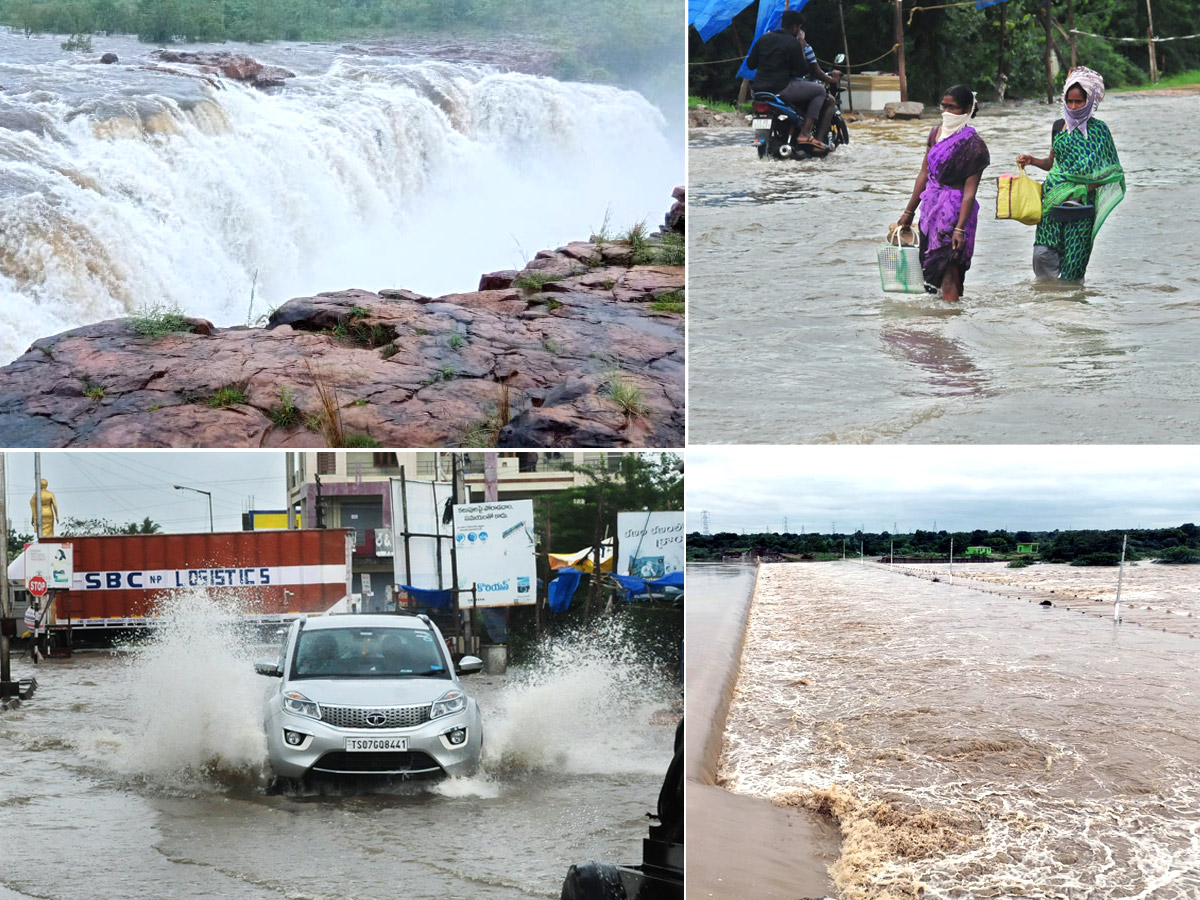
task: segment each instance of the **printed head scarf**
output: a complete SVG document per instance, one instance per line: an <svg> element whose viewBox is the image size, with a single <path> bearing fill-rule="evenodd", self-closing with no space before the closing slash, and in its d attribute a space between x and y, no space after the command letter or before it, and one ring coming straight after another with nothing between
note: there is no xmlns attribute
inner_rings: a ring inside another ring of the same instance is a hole
<svg viewBox="0 0 1200 900"><path fill-rule="evenodd" d="M1087 138L1087 123L1093 116L1096 108L1105 95L1104 81L1100 74L1086 67L1081 66L1070 71L1067 76L1063 93L1063 111L1066 131L1079 130ZM1086 93L1086 101L1084 106L1074 111L1066 105L1067 91L1076 84Z"/></svg>

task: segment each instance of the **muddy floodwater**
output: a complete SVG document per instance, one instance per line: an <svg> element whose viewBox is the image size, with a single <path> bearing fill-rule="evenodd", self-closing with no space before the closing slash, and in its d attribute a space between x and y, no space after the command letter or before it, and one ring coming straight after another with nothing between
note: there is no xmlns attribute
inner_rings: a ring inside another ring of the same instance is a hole
<svg viewBox="0 0 1200 900"><path fill-rule="evenodd" d="M676 716L669 711L679 689L655 682L599 635L585 645L557 647L537 673L471 676L465 681L484 711L484 771L475 778L365 790L268 794L259 704L268 679L253 673L249 660L269 653L222 639L210 620L199 628L180 628L156 645L122 652L90 652L32 667L27 658L15 664L14 676L36 675L40 686L31 701L0 715L4 765L0 771L0 826L5 836L0 898L154 897L159 898L485 898L489 900L557 898L569 864L582 861L641 862L641 843L672 753Z"/></svg>
<svg viewBox="0 0 1200 900"><path fill-rule="evenodd" d="M719 772L720 782L733 791L819 812L838 824L844 842L831 871L840 898L1054 898L1058 900L1183 900L1200 896L1200 642L1193 638L1020 599L984 593L955 574L954 584L907 576L884 566L841 562L766 566L759 577ZM1155 567L1157 603L1182 611L1195 606L1194 567ZM1099 584L1071 583L1066 567L1027 568L1040 591L1095 590Z"/></svg>
<svg viewBox="0 0 1200 900"><path fill-rule="evenodd" d="M977 250L962 302L953 306L926 294L884 294L880 289L875 252L909 197L932 120L850 125L851 142L822 161L759 161L748 128L693 129L689 144L690 441L705 443L763 442L776 443L1183 443L1200 441L1200 373L1192 363L1192 348L1200 337L1200 263L1187 236L1200 233L1200 172L1194 164L1200 97L1109 95L1097 115L1110 125L1127 177L1128 194L1101 229L1083 287L1035 287L1031 269L1032 227L994 219L997 175L1014 172L1018 152L1046 156L1054 111L1043 104L974 120L992 155L981 186ZM769 385L771 390L748 392L749 385Z"/></svg>

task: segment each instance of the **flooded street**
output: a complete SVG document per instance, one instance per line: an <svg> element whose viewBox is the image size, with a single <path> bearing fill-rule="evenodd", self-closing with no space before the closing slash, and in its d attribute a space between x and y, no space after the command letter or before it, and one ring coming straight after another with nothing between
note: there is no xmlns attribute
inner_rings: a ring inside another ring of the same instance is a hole
<svg viewBox="0 0 1200 900"><path fill-rule="evenodd" d="M1046 155L1054 112L1045 105L976 118L973 122L990 148L992 162L981 183L978 243L962 303L952 306L927 294L884 294L880 289L875 252L909 196L933 120L850 125L851 143L818 162L758 161L748 128L692 130L689 151L690 246L690 439L695 442L850 443L897 442L930 443L1179 443L1200 441L1200 419L1194 406L1200 383L1190 352L1200 333L1200 264L1180 236L1200 231L1200 175L1192 164L1200 97L1108 95L1097 114L1111 126L1126 174L1128 193L1100 231L1084 287L1034 287L1031 268L1032 227L994 219L997 176L1015 171L1018 152ZM762 383L773 388L750 396L745 385ZM1147 140L1145 121L1162 123Z"/></svg>
<svg viewBox="0 0 1200 900"><path fill-rule="evenodd" d="M592 635L587 645L563 642L546 653L536 674L512 669L504 676L472 675L463 683L481 704L485 738L483 772L475 778L399 785L378 790L269 793L260 705L270 679L253 674L252 660L275 651L231 638L229 629L209 617L167 628L156 643L118 652L93 651L32 666L27 657L14 661L14 678L36 675L40 688L20 709L0 713L0 740L6 751L0 782L0 826L10 838L0 881L0 898L156 897L297 898L557 898L569 864L583 861L640 862L642 840L672 753L678 685L663 684L619 651L613 634Z"/></svg>
<svg viewBox="0 0 1200 900"><path fill-rule="evenodd" d="M1192 638L1066 610L980 592L1005 576L1008 588L1080 593L1099 590L1102 571L1115 582L1115 569L1080 572L1061 565L1012 570L989 567L990 581L962 579L956 565L954 584L911 578L882 566L840 562L765 566L760 576L726 734L719 780L732 791L830 815L839 823L843 850L831 870L839 898L1018 898L1183 900L1200 894L1200 643ZM1125 575L1143 576L1156 604L1184 612L1196 606L1193 568L1142 565Z"/></svg>

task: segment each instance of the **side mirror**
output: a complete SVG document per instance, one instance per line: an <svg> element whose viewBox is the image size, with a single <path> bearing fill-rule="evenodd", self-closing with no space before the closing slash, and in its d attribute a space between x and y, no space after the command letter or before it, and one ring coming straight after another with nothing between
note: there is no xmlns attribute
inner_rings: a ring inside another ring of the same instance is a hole
<svg viewBox="0 0 1200 900"><path fill-rule="evenodd" d="M477 673L483 669L483 662L480 658L473 656L464 656L458 662L456 666L456 674L465 675Z"/></svg>
<svg viewBox="0 0 1200 900"><path fill-rule="evenodd" d="M257 674L275 677L283 677L283 671L277 660L265 659L254 662L254 667Z"/></svg>

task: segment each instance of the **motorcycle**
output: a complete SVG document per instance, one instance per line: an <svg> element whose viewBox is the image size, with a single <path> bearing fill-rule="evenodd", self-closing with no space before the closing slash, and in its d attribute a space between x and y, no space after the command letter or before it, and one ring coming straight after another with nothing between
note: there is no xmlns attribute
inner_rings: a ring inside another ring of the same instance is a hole
<svg viewBox="0 0 1200 900"><path fill-rule="evenodd" d="M829 104L834 105L823 151L807 143L795 142L792 138L799 130L804 118L774 94L767 92L755 92L752 96L752 128L759 158L789 159L815 157L822 158L842 144L849 144L849 133L841 111L840 95L845 91L840 82L826 85L827 94L822 111L822 120L829 111ZM844 55L838 54L837 62L844 60Z"/></svg>

